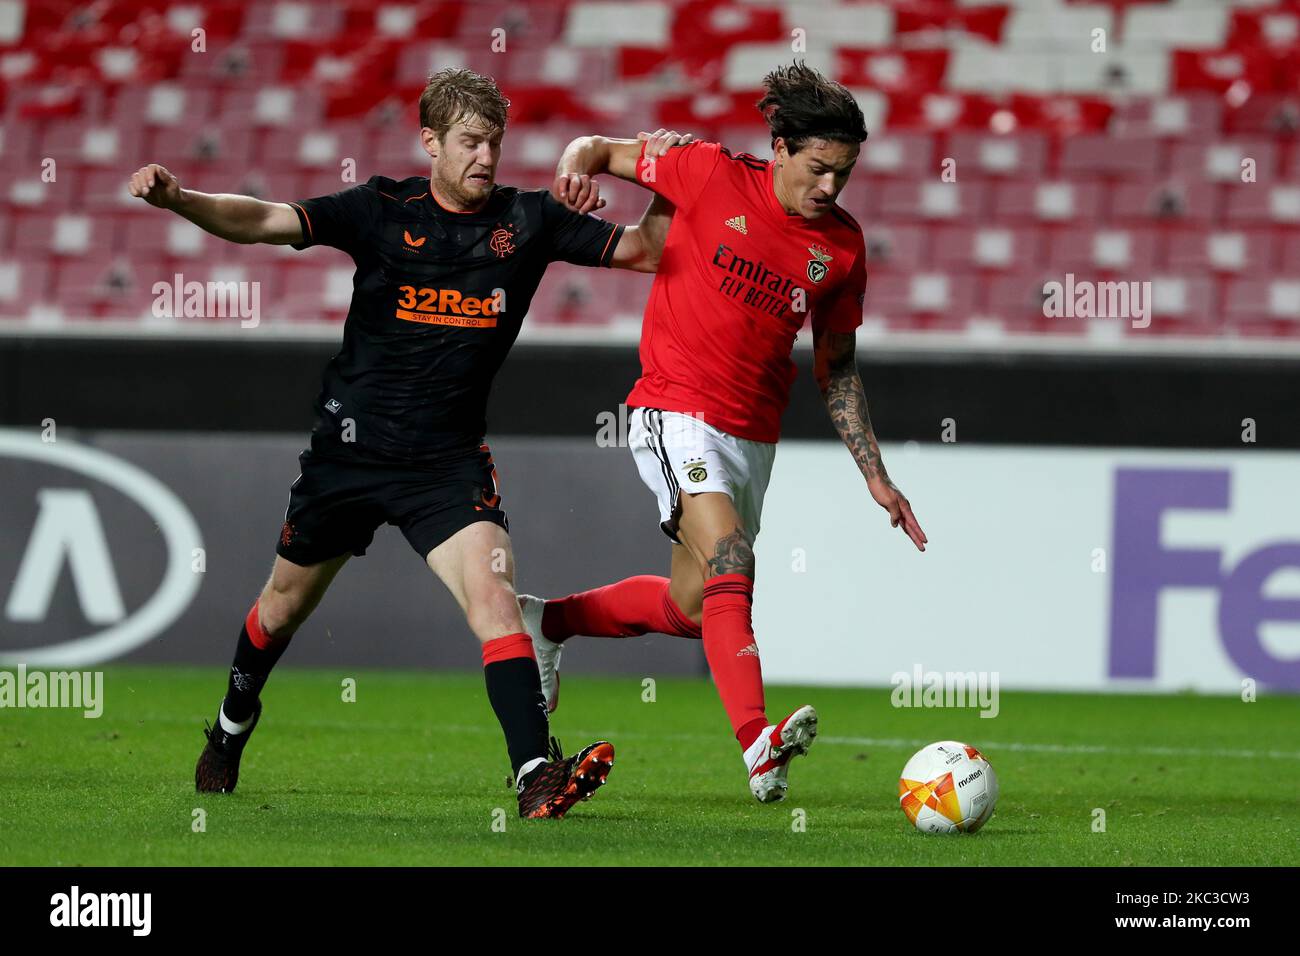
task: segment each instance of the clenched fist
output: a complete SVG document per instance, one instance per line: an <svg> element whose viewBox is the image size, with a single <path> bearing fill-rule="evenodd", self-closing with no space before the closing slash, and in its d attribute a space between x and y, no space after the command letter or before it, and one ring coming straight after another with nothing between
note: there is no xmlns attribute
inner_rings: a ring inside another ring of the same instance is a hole
<svg viewBox="0 0 1300 956"><path fill-rule="evenodd" d="M132 175L129 184L130 194L160 208L173 209L179 204L182 192L178 178L164 167L158 164L150 164L141 168Z"/></svg>

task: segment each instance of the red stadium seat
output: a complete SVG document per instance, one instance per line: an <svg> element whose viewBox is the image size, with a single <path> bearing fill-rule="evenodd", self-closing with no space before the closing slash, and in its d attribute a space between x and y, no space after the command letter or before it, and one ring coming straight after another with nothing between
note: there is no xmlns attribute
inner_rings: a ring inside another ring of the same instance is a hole
<svg viewBox="0 0 1300 956"><path fill-rule="evenodd" d="M250 125L257 127L288 127L296 130L316 125L323 117L323 96L317 88L267 84L252 88L235 88L224 95L220 108L223 114L245 118Z"/></svg>
<svg viewBox="0 0 1300 956"><path fill-rule="evenodd" d="M870 136L862 145L857 167L859 174L907 177L921 179L934 177L933 140L928 134L886 133L879 136Z"/></svg>
<svg viewBox="0 0 1300 956"><path fill-rule="evenodd" d="M866 253L866 266L869 275L873 276L886 271L913 272L923 269L929 261L926 255L926 230L918 226L885 225L870 223L864 226L864 238Z"/></svg>
<svg viewBox="0 0 1300 956"><path fill-rule="evenodd" d="M1123 139L1155 137L1185 140L1207 140L1217 138L1220 134L1223 107L1221 99L1213 95L1192 93L1176 96L1136 99L1117 104L1111 127L1112 134Z"/></svg>
<svg viewBox="0 0 1300 956"><path fill-rule="evenodd" d="M139 142L138 122L126 125L89 125L80 121L55 121L47 129L39 147L42 156L51 158L60 164L74 164L90 166L120 166L131 163L136 157L135 148Z"/></svg>
<svg viewBox="0 0 1300 956"><path fill-rule="evenodd" d="M1181 50L1172 52L1171 88L1181 91L1206 91L1224 94L1237 83L1253 90L1270 90L1274 89L1275 63L1273 56L1261 47L1242 47L1215 51Z"/></svg>
<svg viewBox="0 0 1300 956"><path fill-rule="evenodd" d="M102 257L90 261L65 263L59 267L55 287L55 301L66 315L81 316L88 314L100 318L144 319L149 316L154 297L151 284L156 281L170 281L172 277L162 271L160 262L146 267L138 266L125 257Z"/></svg>
<svg viewBox="0 0 1300 956"><path fill-rule="evenodd" d="M1300 232L1289 232L1285 234L1278 234L1274 236L1274 241L1281 245L1281 260L1279 264L1282 274L1289 275L1300 275Z"/></svg>
<svg viewBox="0 0 1300 956"><path fill-rule="evenodd" d="M126 127L142 124L148 127L185 127L197 117L202 117L212 112L214 93L200 86L190 86L169 82L134 87L126 86L120 89L113 98L110 116L114 124Z"/></svg>
<svg viewBox="0 0 1300 956"><path fill-rule="evenodd" d="M187 83L204 84L219 87L234 85L247 88L260 88L278 83L283 59L283 50L280 44L259 37L254 41L243 40L229 45L215 46L206 55L182 57L179 77Z"/></svg>
<svg viewBox="0 0 1300 956"><path fill-rule="evenodd" d="M340 321L346 317L352 294L354 268L350 260L344 260L345 264L336 264L315 262L289 265L283 269L283 288L272 304L273 320L304 321Z"/></svg>
<svg viewBox="0 0 1300 956"><path fill-rule="evenodd" d="M492 30L503 29L508 44L507 50L512 53L521 46L543 47L559 42L564 29L564 4L508 2L500 0L481 1L461 5L456 34L461 40L476 45L484 43L493 37Z"/></svg>
<svg viewBox="0 0 1300 956"><path fill-rule="evenodd" d="M16 252L33 255L38 253L60 258L81 258L97 256L111 249L114 236L111 219L86 212L65 212L52 216L42 211L22 213L15 217L14 226L15 235L14 248Z"/></svg>
<svg viewBox="0 0 1300 956"><path fill-rule="evenodd" d="M158 129L146 135L147 151L156 161L181 174L182 170L192 167L214 166L231 170L247 167L253 160L254 134L247 126L237 126L228 120L220 123L194 125L183 130Z"/></svg>
<svg viewBox="0 0 1300 956"><path fill-rule="evenodd" d="M1040 264L1045 243L1039 230L1031 228L1014 228L1000 226L961 226L941 227L935 231L933 259L941 267L964 272L1021 270Z"/></svg>
<svg viewBox="0 0 1300 956"><path fill-rule="evenodd" d="M1172 224L1207 224L1217 215L1218 203L1216 187L1200 181L1175 178L1133 181L1118 184L1113 189L1110 201L1113 220L1122 223L1156 222Z"/></svg>
<svg viewBox="0 0 1300 956"><path fill-rule="evenodd" d="M1067 271L1135 274L1149 272L1155 263L1157 238L1153 231L1107 227L1090 227L1058 231L1052 238L1048 260L1054 267Z"/></svg>
<svg viewBox="0 0 1300 956"><path fill-rule="evenodd" d="M867 88L907 95L917 95L942 89L944 77L949 65L949 52L945 49L905 49L867 50L842 48L837 51L835 66L836 79L851 88Z"/></svg>
<svg viewBox="0 0 1300 956"><path fill-rule="evenodd" d="M866 307L869 311L889 316L907 314L945 314L968 318L975 308L978 285L975 277L956 275L945 272L917 272L905 274L883 274L867 284Z"/></svg>
<svg viewBox="0 0 1300 956"><path fill-rule="evenodd" d="M0 319L10 319L25 318L34 306L40 306L50 302L50 278L53 270L45 257L24 256L20 257L6 255L0 262Z"/></svg>
<svg viewBox="0 0 1300 956"><path fill-rule="evenodd" d="M1251 96L1238 106L1228 110L1223 126L1224 132L1235 136L1242 135L1256 137L1265 136L1293 135L1300 127L1300 95L1293 94L1261 94Z"/></svg>
<svg viewBox="0 0 1300 956"><path fill-rule="evenodd" d="M604 89L617 78L617 52L611 49L570 48L552 46L548 47L513 49L503 64L505 74L497 78L509 96L518 87L549 86L561 86L579 89Z"/></svg>
<svg viewBox="0 0 1300 956"><path fill-rule="evenodd" d="M267 133L261 153L262 162L277 168L296 167L300 169L324 169L339 170L344 159L353 159L358 167L369 168L374 165L375 157L369 130L357 123L336 123L320 129L299 130L295 129L276 129Z"/></svg>
<svg viewBox="0 0 1300 956"><path fill-rule="evenodd" d="M1226 186L1227 194L1226 219L1233 224L1255 223L1259 224L1272 223L1291 225L1300 225L1300 181L1292 183L1271 185L1257 183Z"/></svg>
<svg viewBox="0 0 1300 956"><path fill-rule="evenodd" d="M1008 183L997 186L993 207L1000 217L1012 222L1073 223L1086 222L1098 219L1103 215L1103 188L1096 182L1075 181L1038 181L1029 188L1019 183Z"/></svg>
<svg viewBox="0 0 1300 956"><path fill-rule="evenodd" d="M639 322L649 290L649 277L618 270L584 268L561 265L548 270L531 305L525 322L561 325L578 324L606 325L616 322Z"/></svg>
<svg viewBox="0 0 1300 956"><path fill-rule="evenodd" d="M1161 166L1161 150L1159 141L1147 138L1131 138L1118 146L1112 136L1101 134L1088 134L1066 138L1060 158L1059 171L1066 175L1129 177L1142 175Z"/></svg>
<svg viewBox="0 0 1300 956"><path fill-rule="evenodd" d="M209 261L217 246L227 244L187 220L155 210L155 215L132 217L125 224L125 251L133 257L142 256L152 259L167 257L183 260L188 259Z"/></svg>
<svg viewBox="0 0 1300 956"><path fill-rule="evenodd" d="M1184 143L1173 146L1170 156L1170 169L1174 174L1221 182L1242 182L1244 165L1253 161L1255 181L1266 182L1276 173L1278 148L1271 142L1258 139Z"/></svg>
<svg viewBox="0 0 1300 956"><path fill-rule="evenodd" d="M27 164L33 154L36 137L33 125L22 121L7 122L0 129L0 159L8 168L17 168L18 164Z"/></svg>
<svg viewBox="0 0 1300 956"><path fill-rule="evenodd" d="M954 36L982 39L992 43L1000 42L1007 17L1010 11L1009 5L983 4L966 8L951 6L941 3L916 3L908 2L897 6L894 12L894 34L901 42L939 46L942 41Z"/></svg>
<svg viewBox="0 0 1300 956"><path fill-rule="evenodd" d="M933 180L920 182L893 180L871 182L871 188L880 192L880 212L886 219L973 222L984 217L988 189L983 183L962 181L951 183Z"/></svg>
<svg viewBox="0 0 1300 956"><path fill-rule="evenodd" d="M342 161L355 160L355 177L428 175L415 101L430 71L460 65L494 76L514 103L498 181L526 188L546 187L566 142L589 131L622 136L663 126L718 140L734 151L770 157L770 135L754 108L762 69L801 26L810 40L808 60L855 90L872 131L840 205L864 226L872 313L881 329L1017 331L1095 337L1207 334L1296 335L1289 278L1300 273L1300 11L1294 0L1225 10L1216 4L1089 0L1064 5L896 0L884 6L695 0L639 6L635 19L614 3L421 0L415 3L204 0L197 4L19 0L21 32L4 47L0 160L17 173L0 196L0 316L59 309L65 317L126 318L141 313L140 286L178 271L201 279L216 271L261 283L264 311L286 321L342 319L353 264L343 253L226 244L127 195L126 179L144 161L167 164L190 187L287 201L344 189ZM627 273L562 268L545 281L532 321L599 324L638 320L649 282ZM1042 283L1070 272L1100 279L1154 279L1158 302L1151 330L1042 316ZM633 185L607 181L603 216L635 222L648 197ZM1103 57L1085 49L1091 27L1106 26L1111 47ZM190 30L205 29L208 52L189 53ZM41 159L55 159L57 177L43 182Z"/></svg>
<svg viewBox="0 0 1300 956"><path fill-rule="evenodd" d="M261 169L238 171L232 176L214 177L209 190L251 195L268 201L281 202L304 198L301 179L297 174Z"/></svg>
<svg viewBox="0 0 1300 956"><path fill-rule="evenodd" d="M942 155L954 159L959 179L974 169L981 177L1014 177L1018 179L1036 179L1041 175L1046 163L1048 139L1043 134L1031 132L1004 135L958 132L949 136Z"/></svg>
<svg viewBox="0 0 1300 956"><path fill-rule="evenodd" d="M1268 275L1275 269L1275 261L1273 236L1265 230L1177 229L1168 234L1167 260L1169 268L1184 272L1200 270L1246 275Z"/></svg>
<svg viewBox="0 0 1300 956"><path fill-rule="evenodd" d="M394 79L399 86L420 88L424 86L430 73L446 68L464 68L490 75L506 65L489 49L490 37L483 37L473 46L444 42L416 43L405 46L398 55Z"/></svg>
<svg viewBox="0 0 1300 956"><path fill-rule="evenodd" d="M330 38L340 31L344 22L344 13L342 4L289 2L280 2L249 4L244 20L243 32L246 37L272 38L282 41L311 38L317 40Z"/></svg>
<svg viewBox="0 0 1300 956"><path fill-rule="evenodd" d="M1300 281L1293 277L1268 279L1240 279L1229 282L1225 299L1225 319L1232 324L1271 322L1283 322L1300 324Z"/></svg>

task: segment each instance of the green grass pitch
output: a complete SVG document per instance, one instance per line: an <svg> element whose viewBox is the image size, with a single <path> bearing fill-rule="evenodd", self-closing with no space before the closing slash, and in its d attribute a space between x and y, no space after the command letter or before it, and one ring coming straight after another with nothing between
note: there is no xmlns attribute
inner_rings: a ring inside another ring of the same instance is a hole
<svg viewBox="0 0 1300 956"><path fill-rule="evenodd" d="M738 752L710 682L659 679L653 702L642 702L642 679L569 677L551 728L571 751L601 736L614 741L618 756L608 786L561 821L521 821L509 790L504 747L478 675L280 669L264 692L265 716L246 752L236 794L215 796L193 792L193 767L226 679L223 670L117 666L106 671L103 716L86 720L78 710L0 710L0 863L8 865L606 865L972 865L1295 865L1300 862L1300 698L1264 695L1255 703L1218 697L1002 693L999 717L981 720L974 710L892 708L888 689L768 688L769 714L778 715L808 701L819 708L821 734L810 755L793 764L788 801L761 807L750 798ZM897 777L907 757L923 743L950 738L975 744L988 756L999 776L1001 796L995 817L977 836L930 836L915 832L896 805ZM342 701L343 677L356 678L356 702ZM196 807L206 811L205 832L193 832ZM1105 832L1094 832L1095 808L1105 810Z"/></svg>

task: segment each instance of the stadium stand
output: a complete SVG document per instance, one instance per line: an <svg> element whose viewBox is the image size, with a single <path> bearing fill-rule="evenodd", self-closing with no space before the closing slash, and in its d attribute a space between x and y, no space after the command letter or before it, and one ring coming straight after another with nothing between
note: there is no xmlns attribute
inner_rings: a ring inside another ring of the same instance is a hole
<svg viewBox="0 0 1300 956"><path fill-rule="evenodd" d="M496 76L514 104L499 181L545 186L567 139L586 130L624 136L663 124L766 156L767 141L753 106L764 71L799 54L857 92L872 134L842 201L868 235L868 322L880 329L1093 334L1086 325L1044 318L1041 283L1069 272L1094 278L1153 281L1157 322L1118 334L1300 337L1300 1L1230 4L1215 0L985 3L655 2L301 2L0 0L0 157L10 174L0 201L0 321L38 326L91 319L149 320L151 282L180 274L258 279L272 320L342 320L351 266L342 253L251 250L217 241L126 196L126 178L145 161L163 162L194 188L288 200L342 189L340 160L354 160L356 179L426 173L416 138L415 102L429 71L458 64ZM625 277L569 268L542 287L531 322L602 325L636 320L641 297ZM611 188L608 215L634 219L642 201L631 187ZM498 28L509 53L492 52Z"/></svg>

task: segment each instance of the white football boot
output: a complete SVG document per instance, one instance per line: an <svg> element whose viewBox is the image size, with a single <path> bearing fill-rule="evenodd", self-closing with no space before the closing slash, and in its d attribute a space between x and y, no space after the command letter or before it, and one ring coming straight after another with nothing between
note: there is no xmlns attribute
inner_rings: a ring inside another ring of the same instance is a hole
<svg viewBox="0 0 1300 956"><path fill-rule="evenodd" d="M518 598L525 629L532 641L538 666L542 690L549 712L554 712L558 706L559 684L559 664L563 645L547 640L542 634L542 617L545 604L544 599L530 595L520 594Z"/></svg>
<svg viewBox="0 0 1300 956"><path fill-rule="evenodd" d="M807 753L817 734L817 714L812 706L805 705L792 713L777 725L769 725L743 754L749 774L749 786L756 799L762 803L776 802L785 799L788 787L787 774L789 761L794 756Z"/></svg>

